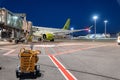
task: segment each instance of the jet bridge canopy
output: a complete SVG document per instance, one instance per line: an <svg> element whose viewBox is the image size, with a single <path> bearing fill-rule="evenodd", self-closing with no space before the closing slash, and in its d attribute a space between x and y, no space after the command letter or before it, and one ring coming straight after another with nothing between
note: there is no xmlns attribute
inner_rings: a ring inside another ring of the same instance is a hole
<svg viewBox="0 0 120 80"><path fill-rule="evenodd" d="M21 30L23 25L23 18L22 17L15 14L8 10L4 8L0 8L0 24L4 26L2 26L0 27L7 28L8 27L17 29Z"/></svg>
<svg viewBox="0 0 120 80"><path fill-rule="evenodd" d="M26 18L26 14L24 13L14 13L4 8L0 8L0 25L1 33L4 33L5 35L2 35L5 37L6 33L8 35L10 36L7 38L13 38L11 39L15 38L13 39L18 38L22 35L26 35L30 33L31 33L32 22L31 21L27 21ZM11 32L10 34L8 33Z"/></svg>

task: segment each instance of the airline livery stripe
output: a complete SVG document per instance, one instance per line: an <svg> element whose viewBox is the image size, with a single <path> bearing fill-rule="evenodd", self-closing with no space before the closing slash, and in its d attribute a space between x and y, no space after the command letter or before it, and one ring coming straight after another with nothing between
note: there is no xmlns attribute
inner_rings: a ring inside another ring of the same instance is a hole
<svg viewBox="0 0 120 80"><path fill-rule="evenodd" d="M57 68L58 66L58 68L63 75L66 79L67 80L77 80L69 71L65 69L65 68L53 55L49 55L49 57L56 66Z"/></svg>

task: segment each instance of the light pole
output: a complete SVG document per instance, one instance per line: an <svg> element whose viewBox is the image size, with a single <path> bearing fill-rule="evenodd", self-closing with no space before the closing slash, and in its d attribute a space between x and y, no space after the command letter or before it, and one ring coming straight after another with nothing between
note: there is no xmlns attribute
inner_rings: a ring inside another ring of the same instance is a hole
<svg viewBox="0 0 120 80"><path fill-rule="evenodd" d="M94 21L94 25L95 35L95 39L96 37L96 21L98 18L98 16L93 16Z"/></svg>
<svg viewBox="0 0 120 80"><path fill-rule="evenodd" d="M106 30L107 22L109 21L105 20L104 21L105 25L105 29L104 34L105 32L105 38L106 36Z"/></svg>

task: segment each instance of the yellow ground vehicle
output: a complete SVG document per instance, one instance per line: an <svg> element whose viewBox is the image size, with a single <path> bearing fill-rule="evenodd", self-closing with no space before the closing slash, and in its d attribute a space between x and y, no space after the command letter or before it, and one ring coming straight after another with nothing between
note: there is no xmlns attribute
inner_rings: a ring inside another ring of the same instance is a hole
<svg viewBox="0 0 120 80"><path fill-rule="evenodd" d="M18 55L20 59L20 64L16 70L16 77L18 78L25 77L23 76L28 77L32 77L37 78L35 77L41 76L40 70L40 66L38 65L37 64L37 63L39 59L37 55L41 53L40 51L36 50L28 50L24 48L23 47L20 51L19 55Z"/></svg>

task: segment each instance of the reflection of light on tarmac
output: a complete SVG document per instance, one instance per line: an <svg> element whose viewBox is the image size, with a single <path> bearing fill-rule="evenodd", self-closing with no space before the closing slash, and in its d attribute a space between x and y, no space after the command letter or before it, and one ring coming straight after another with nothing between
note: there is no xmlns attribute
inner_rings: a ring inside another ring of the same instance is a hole
<svg viewBox="0 0 120 80"><path fill-rule="evenodd" d="M36 47L55 47L55 45L33 45ZM27 46L29 46L28 44Z"/></svg>
<svg viewBox="0 0 120 80"><path fill-rule="evenodd" d="M45 44L41 45L34 45L34 47L44 47L42 48L47 47L52 47L65 46L70 46L77 45L75 46L80 45L96 45L94 44L90 44L78 43L61 43L59 44L55 45L57 44L53 45L55 44L51 45L43 45ZM24 45L28 47L30 46L28 45Z"/></svg>

